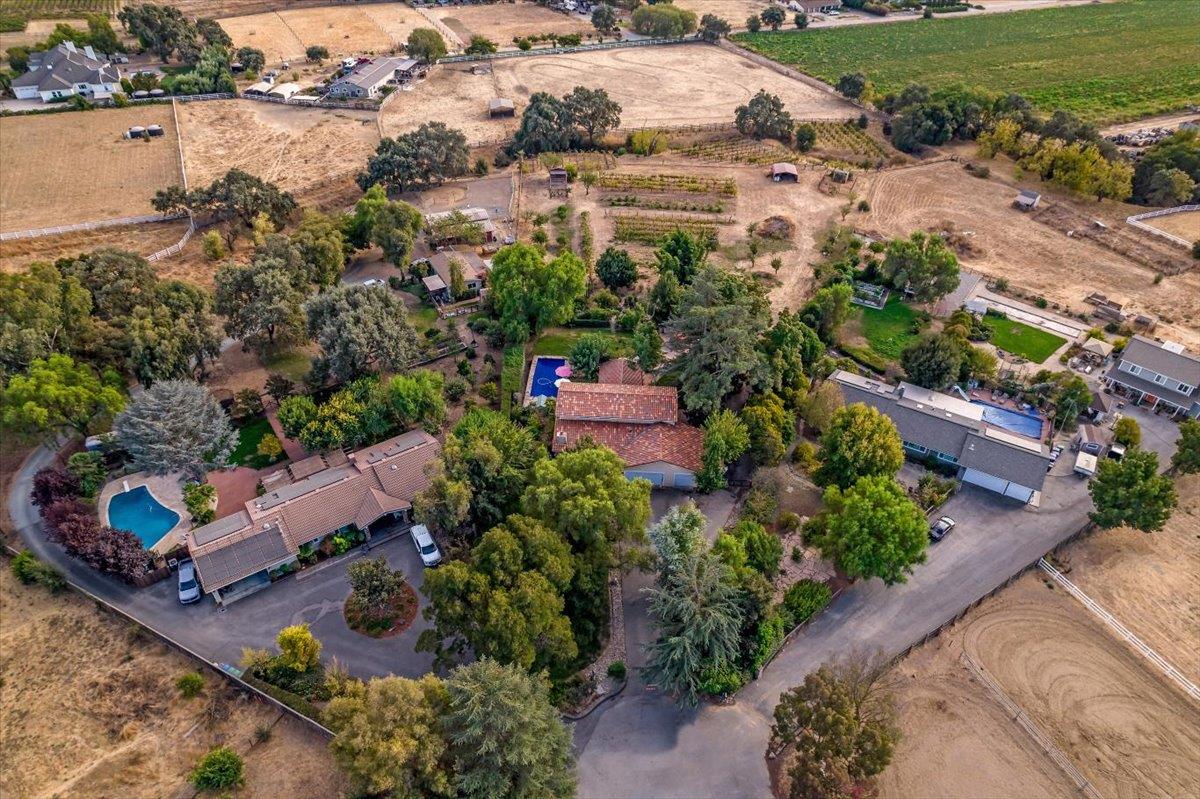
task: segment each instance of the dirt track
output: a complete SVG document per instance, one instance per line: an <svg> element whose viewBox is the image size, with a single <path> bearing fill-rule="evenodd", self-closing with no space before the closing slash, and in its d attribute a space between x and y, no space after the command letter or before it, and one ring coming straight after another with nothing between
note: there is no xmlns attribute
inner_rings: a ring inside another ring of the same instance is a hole
<svg viewBox="0 0 1200 799"><path fill-rule="evenodd" d="M514 58L494 62L491 75L471 75L468 67L452 65L436 68L428 79L388 104L383 113L384 133L389 136L412 129L431 118L463 130L471 142L496 140L512 132L531 94L544 91L560 97L578 85L604 89L623 107L621 127L670 126L730 122L736 109L762 88L780 96L794 117L847 119L858 115L857 109L842 101L719 48L696 43L665 47L621 49L568 55ZM507 97L516 103L517 119L489 120L486 109L489 99Z"/></svg>

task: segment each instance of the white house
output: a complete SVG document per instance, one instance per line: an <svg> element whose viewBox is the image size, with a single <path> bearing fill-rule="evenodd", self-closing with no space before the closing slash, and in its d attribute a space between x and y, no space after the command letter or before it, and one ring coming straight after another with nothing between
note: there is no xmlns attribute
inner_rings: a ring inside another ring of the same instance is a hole
<svg viewBox="0 0 1200 799"><path fill-rule="evenodd" d="M65 42L50 51L31 54L28 72L11 81L13 93L19 99L32 99L39 96L44 103L68 98L78 94L94 99L107 99L112 93L121 91L119 70L103 54L96 54L90 45L80 49L72 42Z"/></svg>

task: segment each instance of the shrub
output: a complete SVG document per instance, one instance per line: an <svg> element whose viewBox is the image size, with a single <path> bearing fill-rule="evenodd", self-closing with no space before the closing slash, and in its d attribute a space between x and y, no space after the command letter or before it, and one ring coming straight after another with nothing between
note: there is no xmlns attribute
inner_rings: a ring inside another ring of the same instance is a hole
<svg viewBox="0 0 1200 799"><path fill-rule="evenodd" d="M781 530L787 533L793 532L799 529L801 522L800 516L793 512L788 511L781 514L778 523Z"/></svg>
<svg viewBox="0 0 1200 799"><path fill-rule="evenodd" d="M790 622L792 628L805 622L821 610L831 601L832 593L828 585L810 580L801 580L788 588L782 603L782 610Z"/></svg>
<svg viewBox="0 0 1200 799"><path fill-rule="evenodd" d="M607 669L607 675L615 679L622 680L626 679L627 671L626 664L622 661L618 660L610 664Z"/></svg>
<svg viewBox="0 0 1200 799"><path fill-rule="evenodd" d="M256 450L257 455L265 461L273 462L279 458L283 452L283 448L281 443L277 436L272 433L267 433L261 438Z"/></svg>
<svg viewBox="0 0 1200 799"><path fill-rule="evenodd" d="M175 684L180 693L183 698L190 699L198 696L204 686L204 681L202 675L197 672L188 672L183 675L177 680Z"/></svg>
<svg viewBox="0 0 1200 799"><path fill-rule="evenodd" d="M810 442L801 440L796 446L792 453L791 460L794 465L806 472L812 471L817 465L817 458L816 449Z"/></svg>
<svg viewBox="0 0 1200 799"><path fill-rule="evenodd" d="M97 452L79 452L71 455L66 463L69 471L78 477L80 485L79 492L81 496L88 498L94 498L103 485L107 477L107 472L103 463L103 457Z"/></svg>
<svg viewBox="0 0 1200 799"><path fill-rule="evenodd" d="M202 249L205 255L209 260L214 261L227 257L228 253L224 240L218 231L214 230L210 230L202 236Z"/></svg>
<svg viewBox="0 0 1200 799"><path fill-rule="evenodd" d="M212 501L216 496L216 489L212 484L191 482L185 485L183 492L185 504L195 524L202 525L207 524L213 520L215 513Z"/></svg>
<svg viewBox="0 0 1200 799"><path fill-rule="evenodd" d="M461 377L454 377L444 383L443 392L446 398L452 402L457 402L466 394L469 388L469 383Z"/></svg>
<svg viewBox="0 0 1200 799"><path fill-rule="evenodd" d="M41 562L28 550L23 550L13 558L10 568L13 574L19 581L26 585L39 584L55 592L63 589L66 585L65 579L61 573L51 565Z"/></svg>
<svg viewBox="0 0 1200 799"><path fill-rule="evenodd" d="M260 393L252 388L244 388L237 392L230 407L230 414L233 419L240 420L259 415L263 412L263 405Z"/></svg>
<svg viewBox="0 0 1200 799"><path fill-rule="evenodd" d="M755 487L749 492L743 506L741 518L757 522L764 525L773 522L778 508L778 500L771 492L763 488Z"/></svg>
<svg viewBox="0 0 1200 799"><path fill-rule="evenodd" d="M700 683L700 690L711 696L727 696L734 693L744 685L745 679L741 672L729 664L721 667L708 668L701 674Z"/></svg>
<svg viewBox="0 0 1200 799"><path fill-rule="evenodd" d="M319 664L319 657L321 645L308 628L306 623L283 628L277 635L276 642L281 651L281 663L293 671L302 673L311 670Z"/></svg>
<svg viewBox="0 0 1200 799"><path fill-rule="evenodd" d="M787 620L776 610L772 608L760 622L756 631L752 661L753 671L757 674L770 657L774 654L781 645L788 631L787 626Z"/></svg>
<svg viewBox="0 0 1200 799"><path fill-rule="evenodd" d="M189 775L189 781L198 790L219 790L240 786L244 780L244 764L242 758L229 747L222 746L214 749L204 755Z"/></svg>

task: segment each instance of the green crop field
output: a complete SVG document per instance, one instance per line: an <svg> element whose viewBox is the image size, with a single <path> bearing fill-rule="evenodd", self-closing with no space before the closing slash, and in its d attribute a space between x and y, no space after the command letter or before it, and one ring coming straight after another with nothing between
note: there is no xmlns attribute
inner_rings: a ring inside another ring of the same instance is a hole
<svg viewBox="0 0 1200 799"><path fill-rule="evenodd" d="M860 71L870 78L879 92L898 91L911 81L935 88L961 84L994 92L1023 94L1045 113L1061 108L1097 123L1123 121L1175 110L1200 101L1200 3L1195 0L1127 0L1111 3L887 24L860 25L809 31L743 33L734 37L738 42L766 56L833 83L844 73Z"/></svg>

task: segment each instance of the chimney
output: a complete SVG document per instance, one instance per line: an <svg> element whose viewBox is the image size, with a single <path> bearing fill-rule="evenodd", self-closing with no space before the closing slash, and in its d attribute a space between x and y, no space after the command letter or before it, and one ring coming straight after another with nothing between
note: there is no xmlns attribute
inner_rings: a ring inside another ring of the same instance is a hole
<svg viewBox="0 0 1200 799"><path fill-rule="evenodd" d="M904 397L904 386L905 385L901 384L897 386L896 392L896 396L899 400Z"/></svg>

